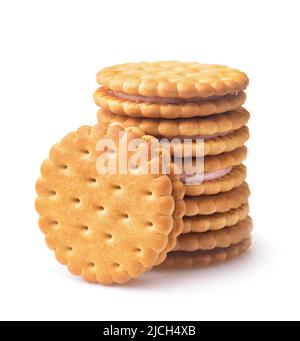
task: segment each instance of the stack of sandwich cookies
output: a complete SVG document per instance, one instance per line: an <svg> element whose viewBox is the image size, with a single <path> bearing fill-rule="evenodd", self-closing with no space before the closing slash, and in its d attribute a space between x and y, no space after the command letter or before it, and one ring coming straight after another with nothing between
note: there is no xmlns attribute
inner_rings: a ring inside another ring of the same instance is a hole
<svg viewBox="0 0 300 341"><path fill-rule="evenodd" d="M182 235L178 237L176 245L165 261L163 266L180 266L209 264L226 260L240 254L250 246L252 225L248 205L249 189L245 181L247 168L241 163L247 158L247 148L244 146L250 135L246 125L250 115L242 106L247 98L244 92L249 82L245 73L224 66L193 63L169 62L157 62L116 65L105 69L97 73L97 79L101 86L94 94L94 100L101 108L97 114L99 123L107 126L112 123L118 123L128 127L134 126L157 138L180 139L178 141L204 139L203 155L199 155L199 151L193 147L190 155L184 155L193 158L204 156L204 174L200 177L196 174L188 174L182 173L180 179L184 186L186 210L183 220L184 224Z"/></svg>
<svg viewBox="0 0 300 341"><path fill-rule="evenodd" d="M41 175L36 184L37 195L36 208L40 216L39 225L45 236L47 245L53 250L58 261L66 266L72 274L82 276L85 280L102 284L125 283L156 267L175 267L202 266L225 261L239 255L248 249L251 243L252 222L249 213L248 199L250 192L246 181L246 168L243 163L247 156L246 142L250 136L246 125L250 115L242 106L247 98L244 92L248 84L248 77L242 72L219 65L172 62L158 62L117 65L100 71L96 77L101 86L94 94L95 101L101 108L98 112L98 123L94 126L84 126L66 136L51 148L49 155L41 167ZM189 173L185 167L178 173L177 162L181 157L186 139L192 141L190 150L183 156L194 166L199 158L205 158L201 173ZM126 172L119 170L121 150L127 149L128 159L135 153L143 149L146 143L146 163L125 164ZM177 140L176 145L172 143L167 175L160 169L154 173L149 170L158 162L161 166L165 149L157 140ZM116 162L116 173L100 172L98 167L100 159ZM99 141L113 141L114 148L99 149ZM196 142L204 139L203 148L199 150ZM128 149L129 144L136 141L134 152ZM158 149L153 154L153 146Z"/></svg>

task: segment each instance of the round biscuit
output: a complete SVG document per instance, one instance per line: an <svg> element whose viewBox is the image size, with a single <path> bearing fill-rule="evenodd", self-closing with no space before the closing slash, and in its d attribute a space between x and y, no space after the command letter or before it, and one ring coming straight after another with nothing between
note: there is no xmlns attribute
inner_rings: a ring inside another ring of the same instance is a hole
<svg viewBox="0 0 300 341"><path fill-rule="evenodd" d="M39 225L45 236L47 245L54 251L59 262L66 265L71 273L81 276L88 281L105 284L124 283L140 275L165 259L167 251L174 247L177 235L181 233L183 226L182 217L185 211L184 188L176 176L169 175L135 174L99 174L97 170L97 161L102 154L97 150L97 144L103 137L113 139L119 136L121 128L117 126L107 128L99 124L91 128L86 126L68 135L51 149L48 159L42 164L41 175L36 184L37 193L36 208L40 216ZM143 132L136 128L128 129L128 140L143 136Z"/></svg>
<svg viewBox="0 0 300 341"><path fill-rule="evenodd" d="M233 94L245 90L249 82L247 75L243 72L223 65L209 64L204 64L193 62L165 61L159 61L155 62L147 62L120 64L105 68L97 73L97 80L103 87L108 88L116 92L121 92L132 95L150 96L180 98L191 98L195 97L208 98L214 96L223 96L229 94Z"/></svg>
<svg viewBox="0 0 300 341"><path fill-rule="evenodd" d="M109 89L103 88L98 88L94 93L93 98L96 104L106 111L109 111L116 114L129 117L160 118L169 119L186 118L210 116L211 115L223 113L233 110L242 106L246 100L246 95L244 91L237 94L224 96L215 98L207 99L198 103L167 104L161 103L154 103L156 102L149 103L124 99L117 96Z"/></svg>

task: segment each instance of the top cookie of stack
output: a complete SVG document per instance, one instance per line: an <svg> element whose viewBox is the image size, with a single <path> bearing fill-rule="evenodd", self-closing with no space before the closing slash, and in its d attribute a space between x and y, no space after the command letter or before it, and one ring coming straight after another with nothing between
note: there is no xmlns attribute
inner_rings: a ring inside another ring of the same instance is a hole
<svg viewBox="0 0 300 341"><path fill-rule="evenodd" d="M97 105L101 106L103 110L107 110L116 114L134 117L157 118L173 119L178 118L187 118L212 115L233 110L243 105L246 99L245 90L249 82L247 75L239 70L226 67L222 65L204 64L189 62L163 61L150 63L146 62L122 64L106 68L97 73L97 81L103 86L94 92L94 99Z"/></svg>

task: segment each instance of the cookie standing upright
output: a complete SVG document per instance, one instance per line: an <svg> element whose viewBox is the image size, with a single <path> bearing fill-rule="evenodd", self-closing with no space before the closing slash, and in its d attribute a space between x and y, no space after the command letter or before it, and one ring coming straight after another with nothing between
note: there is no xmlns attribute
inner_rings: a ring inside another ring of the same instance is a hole
<svg viewBox="0 0 300 341"><path fill-rule="evenodd" d="M137 169L134 174L99 174L96 165L101 154L97 149L97 143L103 138L117 139L121 128L114 126L107 129L99 124L93 127L83 127L68 135L51 149L49 157L41 166L41 176L36 185L38 196L36 202L36 208L40 215L40 228L44 232L48 246L55 251L56 257L62 264L66 264L71 273L80 275L88 281L105 284L122 283L139 276L164 260L167 254L176 244L176 237L182 232L183 226L182 218L185 208L183 199L184 189L181 183L175 175L143 174ZM136 128L128 129L128 140L135 138L143 138L144 133ZM117 149L114 157L118 156ZM152 158L148 162L154 162Z"/></svg>

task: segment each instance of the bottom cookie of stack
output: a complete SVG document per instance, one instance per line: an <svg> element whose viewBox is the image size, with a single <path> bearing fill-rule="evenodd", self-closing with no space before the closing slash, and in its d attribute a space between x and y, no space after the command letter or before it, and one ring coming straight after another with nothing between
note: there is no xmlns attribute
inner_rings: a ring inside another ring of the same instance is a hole
<svg viewBox="0 0 300 341"><path fill-rule="evenodd" d="M188 252L178 251L170 253L165 261L160 266L160 268L186 267L199 266L206 266L210 265L224 262L240 255L247 251L251 244L251 238L249 238L244 240L237 244L231 246L227 248L217 248L212 250L206 251L202 251Z"/></svg>

